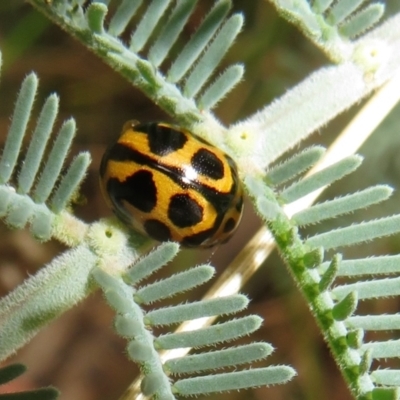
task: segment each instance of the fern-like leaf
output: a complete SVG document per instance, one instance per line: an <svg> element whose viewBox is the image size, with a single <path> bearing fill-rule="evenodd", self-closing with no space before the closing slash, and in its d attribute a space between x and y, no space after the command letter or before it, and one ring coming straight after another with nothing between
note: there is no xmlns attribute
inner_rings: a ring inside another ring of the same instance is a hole
<svg viewBox="0 0 400 400"><path fill-rule="evenodd" d="M382 16L384 11L384 5L379 2L367 4L365 0L358 0L354 1L340 0L336 1L330 0L321 0L315 1L303 0L295 2L275 0L271 0L278 10L285 18L299 26L301 30L308 38L316 43L320 47L335 61L344 61L348 56L349 50L351 46L349 39L353 39L371 28L378 23Z"/></svg>
<svg viewBox="0 0 400 400"><path fill-rule="evenodd" d="M237 319L232 319L210 327L196 328L194 324L190 331L170 333L154 337L149 328L189 321L193 323L199 318L227 315L243 310L249 302L244 295L235 295L190 303L176 305L144 312L139 305L152 303L190 289L208 281L214 275L214 269L207 265L196 267L143 287L132 287L132 283L137 283L146 277L144 273L145 267L149 274L160 267L159 260L174 257L173 243L165 243L145 257L124 274L122 278L112 277L100 269L94 269L93 276L102 288L109 303L117 312L115 323L116 331L128 340L127 350L130 358L139 363L144 376L141 386L143 394L157 398L174 399L176 395L187 396L254 387L287 382L295 373L289 366L278 366L229 372L224 372L223 368L249 364L255 361L265 359L272 351L272 347L265 343L256 343L191 355L176 356L163 362L157 352L169 349L176 352L183 348L213 346L237 339L258 329L262 320L256 316L249 316ZM165 373L175 376L185 374L197 374L220 369L218 374L198 376L170 381Z"/></svg>
<svg viewBox="0 0 400 400"><path fill-rule="evenodd" d="M400 326L399 315L355 315L360 301L400 295L400 274L399 255L353 260L346 260L336 253L331 259L323 262L325 249L333 250L342 246L349 246L400 232L400 216L397 215L343 227L304 239L300 235L298 230L302 225L314 223L368 207L383 201L390 197L392 189L384 185L375 186L340 198L336 198L313 206L303 211L295 213L290 220L280 207L307 195L322 186L326 186L357 169L361 161L359 157L349 157L285 188L278 185L297 177L299 168L303 171L311 165L310 160L317 160L320 155L314 148L310 148L271 169L263 180L246 178L246 185L254 197L264 196L262 200L257 200L258 209L273 233L287 262L290 267L322 328L334 355L356 399L373 398L396 398L400 388L395 369L379 370L371 361L386 358L399 358L400 342L395 338L372 342L364 342L365 331L381 331L398 330ZM273 191L265 185L264 181L277 183ZM395 275L383 278L373 278L379 274ZM341 277L341 283L335 285L337 277ZM353 278L349 281L343 281L344 277ZM365 279L364 275L369 275L369 279Z"/></svg>
<svg viewBox="0 0 400 400"><path fill-rule="evenodd" d="M64 176L60 173L62 168L75 131L75 123L72 119L65 122L61 128L47 160L43 160L46 147L53 129L58 109L58 97L53 94L46 99L37 122L36 127L30 139L30 144L22 162L20 172L16 162L23 152L22 142L27 133L27 127L31 115L38 84L36 74L32 73L25 78L18 96L11 124L0 162L0 215L10 227L21 229L29 223L34 236L42 240L48 240L51 236L54 217L66 208L83 178L90 161L89 153L82 153L77 156ZM44 165L42 172L39 169Z"/></svg>
<svg viewBox="0 0 400 400"><path fill-rule="evenodd" d="M230 66L223 73L212 80L217 67L242 27L243 19L240 14L228 15L231 5L231 0L221 0L217 1L191 38L179 52L177 57L172 58L171 54L176 51L182 31L195 8L197 0L177 2L172 7L169 0L153 0L144 7L139 7L143 1L121 1L117 6L113 15L109 15L107 4L93 1L86 8L78 2L70 1L45 3L35 0L31 3L80 39L114 68L142 90L166 111L171 113L183 124L190 125L204 119L204 112L215 106L242 78L243 70L241 66ZM134 17L139 18L139 23L132 32L127 32L129 22ZM168 68L162 66L167 58L172 65ZM120 38L128 35L130 39L126 42ZM141 10L142 14L137 16L137 10ZM106 15L111 20L106 23Z"/></svg>

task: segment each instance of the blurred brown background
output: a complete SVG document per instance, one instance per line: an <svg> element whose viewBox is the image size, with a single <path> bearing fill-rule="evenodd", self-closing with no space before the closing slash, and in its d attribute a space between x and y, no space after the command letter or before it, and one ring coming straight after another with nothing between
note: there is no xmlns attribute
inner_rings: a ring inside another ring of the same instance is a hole
<svg viewBox="0 0 400 400"><path fill-rule="evenodd" d="M71 115L77 120L78 131L72 155L82 150L90 150L93 160L82 190L87 203L76 207L76 214L86 221L93 221L110 214L101 197L98 185L98 166L105 147L117 137L124 122L130 119L146 121L170 119L140 92L119 76L76 41L52 24L21 0L0 2L0 47L3 53L3 64L0 91L0 146L4 142L17 92L24 75L33 70L40 76L40 93L35 104L38 111L46 96L55 91L62 97L58 125ZM137 373L137 368L123 356L125 344L112 330L113 313L104 302L99 294L95 294L51 324L10 360L25 363L29 369L28 373L3 390L24 390L51 384L62 390L61 400L112 400L118 398ZM289 385L207 397L211 399L347 400L351 398L339 373L304 302L278 256L274 254L243 290L252 300L249 311L261 315L265 320L262 328L251 337L251 341L262 340L272 343L276 350L263 364L291 364L299 374ZM245 14L245 28L224 61L225 65L235 62L245 63L246 69L244 80L215 110L216 115L227 125L251 114L299 82L312 71L327 63L323 55L302 37L296 29L282 20L267 2L236 0L234 8ZM400 163L398 155L400 147L398 108L361 151L367 160L355 174L333 186L326 196L330 197L363 188L370 184L384 182L398 187L400 179ZM0 221L0 294L4 295L64 249L55 241L42 245L32 239L27 231L9 231ZM206 252L182 251L177 261L165 268L165 275L210 258L220 274L260 224L248 203L240 230L230 243L217 249L213 256ZM399 252L399 237L392 237L342 252L350 258ZM357 106L308 139L308 143L329 144L356 111ZM350 217L357 221L399 212L398 194L391 201ZM364 312L396 312L399 308L398 298L362 305ZM202 0L183 34L189 38L212 2ZM315 231L324 231L349 222L348 216L303 233L307 235ZM400 7L394 0L388 3L388 14ZM204 288L189 294L193 298L199 298Z"/></svg>

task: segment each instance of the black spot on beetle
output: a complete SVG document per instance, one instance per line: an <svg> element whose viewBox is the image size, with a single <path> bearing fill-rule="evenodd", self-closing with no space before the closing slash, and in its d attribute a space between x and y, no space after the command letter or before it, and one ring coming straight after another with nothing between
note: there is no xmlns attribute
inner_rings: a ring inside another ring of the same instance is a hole
<svg viewBox="0 0 400 400"><path fill-rule="evenodd" d="M169 228L163 223L161 221L154 219L148 219L143 225L143 226L147 234L154 239L160 241L167 241L172 239L171 233Z"/></svg>
<svg viewBox="0 0 400 400"><path fill-rule="evenodd" d="M180 149L184 146L188 139L186 134L172 127L166 126L161 125L157 123L150 123L146 124L142 124L135 126L134 130L147 134L150 150L155 154L160 156L164 156L169 154Z"/></svg>
<svg viewBox="0 0 400 400"><path fill-rule="evenodd" d="M149 165L152 163L152 159L136 150L132 149L129 145L121 143L116 143L107 150L107 157L103 155L103 161L106 157L106 163L109 160L124 162L134 162L141 165Z"/></svg>
<svg viewBox="0 0 400 400"><path fill-rule="evenodd" d="M204 148L202 148L193 155L191 160L191 164L195 170L200 172L201 174L209 177L216 180L223 178L224 174L224 166L222 162L215 154L208 150Z"/></svg>
<svg viewBox="0 0 400 400"><path fill-rule="evenodd" d="M145 212L151 212L155 206L157 201L157 189L151 172L146 170L140 170L122 182L115 178L111 178L108 183L108 192L113 201L119 204L123 199L139 210Z"/></svg>
<svg viewBox="0 0 400 400"><path fill-rule="evenodd" d="M172 222L176 226L181 228L193 226L200 222L203 217L203 208L193 199L189 195L185 194L177 194L172 196L168 207L168 217Z"/></svg>
<svg viewBox="0 0 400 400"><path fill-rule="evenodd" d="M224 233L231 232L236 226L236 220L232 218L229 218L225 223L225 224L223 229Z"/></svg>

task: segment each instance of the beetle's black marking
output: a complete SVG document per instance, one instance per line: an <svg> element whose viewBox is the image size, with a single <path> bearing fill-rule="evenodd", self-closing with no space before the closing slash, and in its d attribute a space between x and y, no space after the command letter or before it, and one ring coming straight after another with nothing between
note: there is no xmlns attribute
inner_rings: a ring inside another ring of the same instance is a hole
<svg viewBox="0 0 400 400"><path fill-rule="evenodd" d="M216 180L222 179L224 176L224 168L223 164L219 158L213 153L205 148L201 148L192 156L191 163L195 170L199 171L201 174L209 177Z"/></svg>
<svg viewBox="0 0 400 400"><path fill-rule="evenodd" d="M212 227L208 229L186 237L182 241L182 246L193 247L201 246L208 247L212 247L221 240L219 238L215 238L212 241L214 235L219 228L225 216L225 212L221 213L217 213L216 218ZM208 240L211 241L205 245L203 243Z"/></svg>
<svg viewBox="0 0 400 400"><path fill-rule="evenodd" d="M158 171L167 176L184 189L192 188L202 194L206 200L212 204L218 213L224 213L231 207L233 199L236 193L237 182L234 180L230 191L226 193L220 192L212 188L193 181L189 183L182 181L182 171L179 169L168 165L164 165L152 158L133 149L126 145L119 143L117 143L109 149L109 156L111 160L122 162L128 162L130 161L140 165L146 165L153 169ZM233 179L236 176L232 175Z"/></svg>
<svg viewBox="0 0 400 400"><path fill-rule="evenodd" d="M140 170L135 173L126 179L125 184L127 187L127 193L130 193L124 198L135 207L144 212L150 212L155 206L157 202L157 190L156 185L154 181L152 172L145 170Z"/></svg>
<svg viewBox="0 0 400 400"><path fill-rule="evenodd" d="M128 145L116 142L108 151L108 159L107 161L111 160L115 161L126 162L132 161L138 164L143 165L151 165L155 162L151 158L145 155L130 148Z"/></svg>
<svg viewBox="0 0 400 400"><path fill-rule="evenodd" d="M115 178L110 178L107 184L107 190L114 202L119 203L124 200L141 211L150 213L155 206L157 201L157 189L154 181L152 172L145 170L139 170L122 182Z"/></svg>
<svg viewBox="0 0 400 400"><path fill-rule="evenodd" d="M133 130L136 131L147 134L150 150L155 154L160 156L164 156L169 154L180 149L184 146L188 139L185 133L171 127L164 126L157 123L149 123L145 124L141 124L134 126Z"/></svg>
<svg viewBox="0 0 400 400"><path fill-rule="evenodd" d="M143 225L144 228L147 234L154 239L160 241L167 241L172 239L171 233L170 230L165 224L158 220L154 219L150 219L146 221L145 221Z"/></svg>
<svg viewBox="0 0 400 400"><path fill-rule="evenodd" d="M233 219L234 218L230 218L225 222L223 230L224 233L231 232L236 226L237 220Z"/></svg>
<svg viewBox="0 0 400 400"><path fill-rule="evenodd" d="M196 247L202 245L205 240L212 238L213 234L214 234L216 230L213 226L213 228L203 231L193 235L187 236L182 240L182 244L183 246L192 247ZM215 243L210 243L210 247L211 246Z"/></svg>
<svg viewBox="0 0 400 400"><path fill-rule="evenodd" d="M176 227L183 228L193 226L202 221L203 217L203 207L201 206L193 199L187 194L176 194L171 197L170 202L168 206L168 217Z"/></svg>

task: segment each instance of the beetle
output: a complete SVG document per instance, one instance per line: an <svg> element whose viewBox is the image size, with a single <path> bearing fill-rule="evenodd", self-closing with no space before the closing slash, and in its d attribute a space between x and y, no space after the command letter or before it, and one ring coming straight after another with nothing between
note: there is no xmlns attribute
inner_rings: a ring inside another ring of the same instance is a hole
<svg viewBox="0 0 400 400"><path fill-rule="evenodd" d="M232 158L187 130L180 127L161 122L139 123L135 121L130 121L125 124L118 140L107 149L102 159L100 169L100 181L102 192L107 202L118 218L136 230L158 241L175 241L186 247L211 247L229 240L239 224L243 210L243 189L239 179L236 165Z"/></svg>

